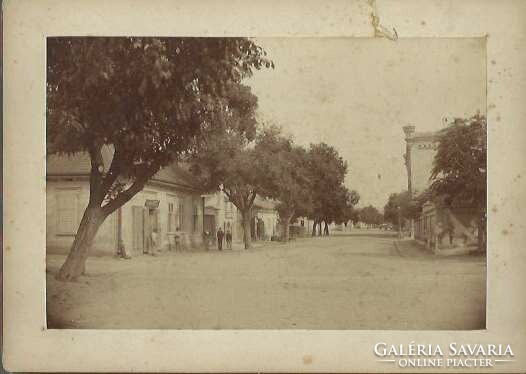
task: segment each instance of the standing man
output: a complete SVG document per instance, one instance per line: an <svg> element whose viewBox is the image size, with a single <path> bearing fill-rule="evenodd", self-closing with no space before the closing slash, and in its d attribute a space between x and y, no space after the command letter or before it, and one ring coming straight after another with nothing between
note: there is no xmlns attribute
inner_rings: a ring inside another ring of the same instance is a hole
<svg viewBox="0 0 526 374"><path fill-rule="evenodd" d="M220 251L222 250L222 246L223 242L224 233L221 227L220 226L217 232L218 250Z"/></svg>
<svg viewBox="0 0 526 374"><path fill-rule="evenodd" d="M231 229L227 229L227 230L225 238L226 238L227 249L232 250L232 234L230 230Z"/></svg>

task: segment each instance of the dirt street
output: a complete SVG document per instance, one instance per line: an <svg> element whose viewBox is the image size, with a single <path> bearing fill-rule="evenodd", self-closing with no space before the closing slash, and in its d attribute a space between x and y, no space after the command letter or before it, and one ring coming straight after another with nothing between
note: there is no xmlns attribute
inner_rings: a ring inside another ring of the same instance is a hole
<svg viewBox="0 0 526 374"><path fill-rule="evenodd" d="M156 257L142 256L129 260L95 256L87 261L87 274L74 283L56 282L54 275L64 260L64 256L48 255L47 287L48 328L218 329L484 329L486 264L484 256L435 257L421 250L412 250L410 256L404 255L393 245L394 238L383 233L358 230L351 235L334 235L330 237L299 239L288 244L274 243L251 250L218 251L187 253L166 253Z"/></svg>

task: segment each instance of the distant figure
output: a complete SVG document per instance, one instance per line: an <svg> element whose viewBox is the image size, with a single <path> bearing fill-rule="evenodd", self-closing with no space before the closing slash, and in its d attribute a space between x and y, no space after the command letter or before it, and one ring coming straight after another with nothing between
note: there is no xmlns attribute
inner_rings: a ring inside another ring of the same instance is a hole
<svg viewBox="0 0 526 374"><path fill-rule="evenodd" d="M232 234L230 230L228 229L226 233L225 240L226 238L227 249L233 250L232 249Z"/></svg>
<svg viewBox="0 0 526 374"><path fill-rule="evenodd" d="M155 256L155 249L157 248L158 242L158 234L156 229L153 229L150 235L150 244L148 249L150 255Z"/></svg>
<svg viewBox="0 0 526 374"><path fill-rule="evenodd" d="M220 226L217 232L218 250L222 251L222 247L223 241L224 233L221 227Z"/></svg>

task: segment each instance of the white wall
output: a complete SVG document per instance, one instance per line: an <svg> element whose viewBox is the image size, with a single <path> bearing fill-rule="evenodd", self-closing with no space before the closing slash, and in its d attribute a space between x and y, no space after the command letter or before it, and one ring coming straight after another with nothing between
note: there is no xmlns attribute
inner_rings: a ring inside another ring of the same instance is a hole
<svg viewBox="0 0 526 374"><path fill-rule="evenodd" d="M48 181L46 192L46 244L48 253L68 253L73 242L75 234L89 200L89 186L87 181ZM116 234L117 225L116 214L111 214L105 221L100 228L95 238L91 252L93 255L114 254L116 250ZM73 216L75 228L73 232L66 234L59 224L58 199L65 194L77 196L73 203L77 213Z"/></svg>

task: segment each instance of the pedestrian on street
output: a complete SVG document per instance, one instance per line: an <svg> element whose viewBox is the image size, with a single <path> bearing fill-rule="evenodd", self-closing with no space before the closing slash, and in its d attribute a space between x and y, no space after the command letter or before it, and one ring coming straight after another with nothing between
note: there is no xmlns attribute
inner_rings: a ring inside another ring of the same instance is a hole
<svg viewBox="0 0 526 374"><path fill-rule="evenodd" d="M232 234L230 230L228 229L225 236L226 240L227 248L228 249L232 250Z"/></svg>
<svg viewBox="0 0 526 374"><path fill-rule="evenodd" d="M222 251L222 247L223 241L224 233L221 227L220 226L217 232L218 250Z"/></svg>

